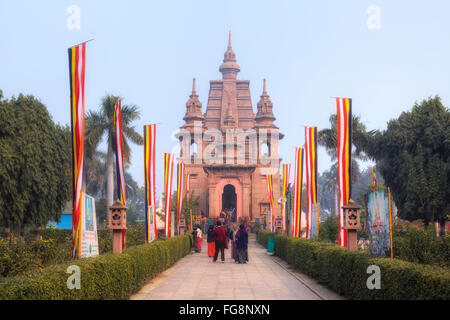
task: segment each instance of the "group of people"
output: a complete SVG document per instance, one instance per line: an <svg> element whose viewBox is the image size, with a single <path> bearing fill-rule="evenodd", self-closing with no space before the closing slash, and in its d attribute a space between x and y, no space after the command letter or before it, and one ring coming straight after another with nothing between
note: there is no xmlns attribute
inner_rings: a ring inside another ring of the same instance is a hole
<svg viewBox="0 0 450 320"><path fill-rule="evenodd" d="M239 225L239 231L236 224L233 224L232 228L227 227L226 230L222 225L222 223L219 219L214 225L210 223L207 235L208 251L208 256L213 258L213 262L217 262L219 251L221 255L221 261L225 263L225 254L224 250L231 247L231 258L235 260L235 263L244 264L248 262L248 233L244 224Z"/></svg>

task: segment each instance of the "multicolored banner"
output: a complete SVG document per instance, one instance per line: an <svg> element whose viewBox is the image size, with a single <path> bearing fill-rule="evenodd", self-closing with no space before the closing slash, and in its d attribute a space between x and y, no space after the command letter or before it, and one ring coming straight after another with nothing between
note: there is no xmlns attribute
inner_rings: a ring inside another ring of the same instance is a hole
<svg viewBox="0 0 450 320"><path fill-rule="evenodd" d="M273 231L274 224L273 221L273 207L274 209L273 201L274 203L273 196L273 190L272 175L270 174L266 174L266 180L268 193L270 205L270 214L269 223L272 225L268 228Z"/></svg>
<svg viewBox="0 0 450 320"><path fill-rule="evenodd" d="M380 256L389 256L391 246L390 239L390 216L388 195L385 189L380 191L369 193L368 198L368 224L370 244L370 251L373 255Z"/></svg>
<svg viewBox="0 0 450 320"><path fill-rule="evenodd" d="M183 192L184 183L185 175L185 164L183 163L178 163L177 170L177 227L178 234L180 234L180 219L182 212Z"/></svg>
<svg viewBox="0 0 450 320"><path fill-rule="evenodd" d="M144 135L143 133L144 145L144 173L145 195L145 212L146 234L146 243L150 243L157 238L156 214L155 205L156 207L155 194L155 146L156 124L146 125L143 127Z"/></svg>
<svg viewBox="0 0 450 320"><path fill-rule="evenodd" d="M339 183L339 225L338 246L347 247L347 234L344 229L344 216L342 207L347 204L351 196L351 181L352 159L352 100L348 98L336 98L337 110L337 140Z"/></svg>
<svg viewBox="0 0 450 320"><path fill-rule="evenodd" d="M190 189L190 174L188 173L186 173L185 180L185 190L188 202L190 199L190 194L191 196Z"/></svg>
<svg viewBox="0 0 450 320"><path fill-rule="evenodd" d="M84 142L84 122L85 100L85 70L86 42L68 49L69 70L70 92L70 101L72 144L72 163L73 203L72 226L72 258L80 258L81 250L81 227L82 193L83 162Z"/></svg>
<svg viewBox="0 0 450 320"><path fill-rule="evenodd" d="M126 193L125 174L123 158L122 128L121 109L121 100L118 100L114 108L114 136L116 160L116 166L117 186L118 198L123 205L126 205ZM126 248L126 230L122 230L122 248Z"/></svg>
<svg viewBox="0 0 450 320"><path fill-rule="evenodd" d="M165 235L168 239L171 235L171 196L172 190L173 170L174 154L166 153L164 155L165 170L164 173L164 183L165 189L164 187L165 205Z"/></svg>
<svg viewBox="0 0 450 320"><path fill-rule="evenodd" d="M312 216L312 205L318 202L318 173L317 150L317 127L305 127L305 149L306 171L307 204L307 215L306 234L306 238L309 239L311 238Z"/></svg>
<svg viewBox="0 0 450 320"><path fill-rule="evenodd" d="M302 213L301 204L302 191L303 165L303 156L304 148L295 148L295 162L294 185L293 208L292 236L296 237L300 237L301 233L301 211Z"/></svg>
<svg viewBox="0 0 450 320"><path fill-rule="evenodd" d="M377 192L378 191L377 188L377 181L376 176L375 167L372 167L372 171L373 185L373 192Z"/></svg>
<svg viewBox="0 0 450 320"><path fill-rule="evenodd" d="M283 200L282 201L282 230L283 234L286 234L287 230L287 215L288 213L286 209L287 207L287 202L286 195L289 183L290 174L291 164L283 164L282 168L283 172L283 177L282 192L281 196Z"/></svg>

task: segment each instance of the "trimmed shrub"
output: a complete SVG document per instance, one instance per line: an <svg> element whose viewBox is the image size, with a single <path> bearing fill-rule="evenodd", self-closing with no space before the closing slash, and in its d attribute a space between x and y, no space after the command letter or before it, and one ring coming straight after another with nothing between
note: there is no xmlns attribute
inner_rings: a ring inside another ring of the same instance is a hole
<svg viewBox="0 0 450 320"><path fill-rule="evenodd" d="M375 258L363 251L351 252L344 248L335 246L331 244L316 241L276 235L275 254L303 272L338 293L352 299L417 299L450 300L450 268L414 263L397 259L392 260L388 258ZM367 280L369 276L366 269L373 264L379 267L381 272L381 289L368 290L367 285ZM267 247L267 239L275 234L261 229L257 235L257 241Z"/></svg>
<svg viewBox="0 0 450 320"><path fill-rule="evenodd" d="M130 247L120 255L107 254L96 257L82 259L52 266L42 269L35 270L26 275L6 279L5 283L0 283L0 299L36 299L40 300L57 299L127 299L133 293L139 290L146 281L154 277L191 251L191 235L184 235L164 240L157 240L153 243ZM65 272L70 265L76 265L80 267L81 275L81 289L67 289L67 279L71 275Z"/></svg>
<svg viewBox="0 0 450 320"><path fill-rule="evenodd" d="M393 233L393 240L394 256L407 261L425 264L430 264L450 267L450 234L444 235L446 236L436 237L436 232L434 228L430 227L426 230L419 230L414 226L407 224L403 224L399 226L395 226Z"/></svg>

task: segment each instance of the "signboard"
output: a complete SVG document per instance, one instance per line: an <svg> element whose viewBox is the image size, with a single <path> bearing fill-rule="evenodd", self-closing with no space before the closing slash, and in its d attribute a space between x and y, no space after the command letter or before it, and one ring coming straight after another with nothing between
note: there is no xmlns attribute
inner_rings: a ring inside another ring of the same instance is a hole
<svg viewBox="0 0 450 320"><path fill-rule="evenodd" d="M81 223L81 254L80 254L82 258L87 257L97 256L99 254L98 245L97 226L95 206L95 199L92 197L82 192L82 200Z"/></svg>
<svg viewBox="0 0 450 320"><path fill-rule="evenodd" d="M389 218L389 206L387 193L384 189L380 191L369 193L368 198L368 222L370 245L370 251L373 255L382 256L388 256L390 249Z"/></svg>
<svg viewBox="0 0 450 320"><path fill-rule="evenodd" d="M311 233L310 237L311 239L315 239L318 237L319 231L319 227L320 207L320 203L314 203L313 205L312 203L312 208L311 227Z"/></svg>
<svg viewBox="0 0 450 320"><path fill-rule="evenodd" d="M154 206L149 205L148 208L148 220L147 218L148 224L148 228L149 232L148 233L149 243L156 239L155 231L153 230L155 230L154 211Z"/></svg>

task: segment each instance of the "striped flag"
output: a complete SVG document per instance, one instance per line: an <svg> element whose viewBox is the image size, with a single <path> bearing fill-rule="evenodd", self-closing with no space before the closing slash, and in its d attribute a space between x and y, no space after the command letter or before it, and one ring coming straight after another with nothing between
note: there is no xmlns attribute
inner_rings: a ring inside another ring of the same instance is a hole
<svg viewBox="0 0 450 320"><path fill-rule="evenodd" d="M282 168L283 170L283 174L282 197L283 201L282 202L282 228L283 234L286 234L287 230L287 214L288 214L286 210L287 205L286 194L289 182L290 174L291 164L283 164Z"/></svg>
<svg viewBox="0 0 450 320"><path fill-rule="evenodd" d="M149 243L157 238L156 212L155 207L156 207L155 194L155 146L156 124L146 125L143 127L144 135L143 133L144 141L144 171L145 193L145 212L146 234L146 243Z"/></svg>
<svg viewBox="0 0 450 320"><path fill-rule="evenodd" d="M186 173L185 180L185 190L188 202L190 199L190 174L188 173Z"/></svg>
<svg viewBox="0 0 450 320"><path fill-rule="evenodd" d="M317 152L317 127L305 127L305 149L306 171L307 202L307 215L306 238L310 239L311 235L312 217L312 205L318 202L318 175Z"/></svg>
<svg viewBox="0 0 450 320"><path fill-rule="evenodd" d="M377 181L376 176L375 167L372 167L372 171L373 183L373 192L377 192Z"/></svg>
<svg viewBox="0 0 450 320"><path fill-rule="evenodd" d="M293 226L292 235L295 237L300 237L301 233L301 198L302 194L303 162L303 158L304 148L295 148L295 167L294 180L293 213Z"/></svg>
<svg viewBox="0 0 450 320"><path fill-rule="evenodd" d="M347 234L344 229L344 219L342 206L346 205L351 197L351 188L352 150L352 100L348 98L336 98L337 110L337 136L338 160L339 182L339 230L338 245L345 247L347 246Z"/></svg>
<svg viewBox="0 0 450 320"><path fill-rule="evenodd" d="M117 186L118 198L123 205L126 205L126 192L125 175L123 159L122 129L121 108L121 100L118 100L115 105L114 110L114 136L116 160L116 166ZM126 248L126 230L122 230L122 248Z"/></svg>
<svg viewBox="0 0 450 320"><path fill-rule="evenodd" d="M171 196L172 190L173 170L174 154L166 153L164 155L165 160L164 183L165 189L164 187L165 203L165 235L168 239L171 235Z"/></svg>
<svg viewBox="0 0 450 320"><path fill-rule="evenodd" d="M68 49L69 72L70 90L70 98L72 145L72 163L73 203L72 226L72 258L80 258L81 250L81 227L82 193L83 160L84 144L84 125L85 93L84 89L85 81L85 62L86 42Z"/></svg>
<svg viewBox="0 0 450 320"><path fill-rule="evenodd" d="M177 226L178 234L180 234L180 220L182 208L183 196L183 190L185 174L185 164L180 162L177 167Z"/></svg>
<svg viewBox="0 0 450 320"><path fill-rule="evenodd" d="M270 230L271 229L273 232L273 209L274 205L273 204L273 190L272 175L270 174L266 174L266 180L268 193L270 205L270 217L269 221L271 224Z"/></svg>

